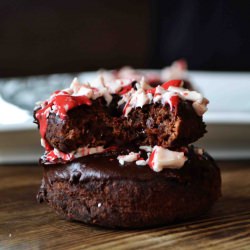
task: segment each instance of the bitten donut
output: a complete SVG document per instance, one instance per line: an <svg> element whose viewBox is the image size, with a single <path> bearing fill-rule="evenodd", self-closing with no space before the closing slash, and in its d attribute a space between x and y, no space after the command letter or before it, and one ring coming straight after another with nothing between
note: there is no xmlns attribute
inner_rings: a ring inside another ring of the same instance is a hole
<svg viewBox="0 0 250 250"><path fill-rule="evenodd" d="M186 89L183 80L172 80L153 86L147 79L135 77L120 79L116 77L111 79L102 76L90 83L81 83L75 78L69 88L54 92L48 99L38 104L34 111L35 121L38 125L41 137L41 143L46 151L39 161L44 170L44 174L41 187L37 197L40 202L45 201L60 215L67 219L81 221L87 224L116 228L138 228L162 225L195 217L208 210L221 194L220 188L221 184L220 171L211 157L201 149L194 147L189 144L203 136L206 131L202 116L207 110L208 100L201 94L193 90Z"/></svg>

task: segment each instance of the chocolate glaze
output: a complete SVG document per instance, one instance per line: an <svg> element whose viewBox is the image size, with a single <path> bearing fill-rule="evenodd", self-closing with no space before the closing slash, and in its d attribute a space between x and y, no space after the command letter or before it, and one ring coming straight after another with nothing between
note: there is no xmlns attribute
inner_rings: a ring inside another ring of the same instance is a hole
<svg viewBox="0 0 250 250"><path fill-rule="evenodd" d="M138 166L134 163L129 163L123 166L119 165L115 155L95 155L80 158L70 163L51 165L41 162L44 168L44 176L41 187L36 198L40 202L46 201L59 215L68 220L74 220L83 222L88 224L114 228L142 228L162 225L166 225L175 221L184 220L198 216L207 211L220 196L221 194L220 188L221 184L220 172L212 159L206 154L199 155L194 152L192 147L187 154L188 160L181 169L165 169L158 173L153 171L147 166Z"/></svg>
<svg viewBox="0 0 250 250"><path fill-rule="evenodd" d="M46 162L39 163L44 167L44 180L46 184L49 184L59 180L62 181L68 181L77 183L79 182L83 182L95 179L106 179L110 180L119 179L127 179L137 181L142 181L170 179L180 182L187 182L193 175L197 176L207 168L216 167L216 165L212 158L206 153L202 155L196 155L192 147L190 147L187 155L188 159L185 164L181 169L165 169L160 172L155 172L147 166L137 166L135 162L129 163L125 163L125 165L121 166L116 158L118 155L102 155L104 154L86 156L64 164L46 164Z"/></svg>

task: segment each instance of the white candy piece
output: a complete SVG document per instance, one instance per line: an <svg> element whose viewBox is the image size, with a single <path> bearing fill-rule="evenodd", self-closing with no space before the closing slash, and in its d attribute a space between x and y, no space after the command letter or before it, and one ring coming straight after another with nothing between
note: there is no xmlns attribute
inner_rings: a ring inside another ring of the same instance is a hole
<svg viewBox="0 0 250 250"><path fill-rule="evenodd" d="M139 159L140 155L139 153L130 152L128 155L119 155L117 158L120 164L123 165L124 165L125 162L131 162L135 161Z"/></svg>
<svg viewBox="0 0 250 250"><path fill-rule="evenodd" d="M74 154L74 158L79 158L85 156L104 152L104 150L105 150L103 146L99 146L97 147L90 147L92 148L86 147L81 147L76 150L73 154Z"/></svg>
<svg viewBox="0 0 250 250"><path fill-rule="evenodd" d="M143 166L147 165L149 163L147 161L143 160L137 160L136 163L136 165Z"/></svg>
<svg viewBox="0 0 250 250"><path fill-rule="evenodd" d="M173 64L161 70L161 81L164 82L175 79L186 79L187 70L187 66L185 62L181 60L171 63Z"/></svg>
<svg viewBox="0 0 250 250"><path fill-rule="evenodd" d="M207 99L203 97L200 93L179 87L170 86L167 90L160 86L156 87L154 95L146 92L146 88L143 84L143 81L136 84L137 90L132 89L127 93L123 96L122 100L119 101L118 105L125 103L124 112L124 116L127 117L130 111L134 108L138 107L142 107L147 104L158 103L160 102L162 105L166 105L167 102L172 110L173 105L171 98L177 96L184 100L192 101L193 103L192 105L197 115L202 116L207 110L207 104L209 103Z"/></svg>
<svg viewBox="0 0 250 250"><path fill-rule="evenodd" d="M202 116L207 110L207 105L209 102L206 98L202 98L204 99L200 102L199 101L193 102L193 104L192 105L197 114L197 115Z"/></svg>
<svg viewBox="0 0 250 250"><path fill-rule="evenodd" d="M141 146L138 148L147 152L152 152L153 148L150 146Z"/></svg>
<svg viewBox="0 0 250 250"><path fill-rule="evenodd" d="M169 150L159 146L155 146L153 149L153 151L150 156L149 160L149 164L152 169L157 172L159 172L163 170L165 168L176 169L180 169L184 164L187 159L183 152L178 152Z"/></svg>
<svg viewBox="0 0 250 250"><path fill-rule="evenodd" d="M75 77L72 82L70 86L70 89L74 90L73 91L73 93L77 93L79 89L81 86L81 85L77 78Z"/></svg>
<svg viewBox="0 0 250 250"><path fill-rule="evenodd" d="M52 151L46 152L49 153L44 156L44 158L46 161L48 156L50 162L56 161L56 160L60 159L67 160L71 160L77 158L78 158L89 155L101 153L105 151L104 147L103 146L99 146L97 147L90 147L92 148L86 147L81 147L76 150L66 154L62 152L55 148ZM44 148L45 146L45 142L42 138L41 143ZM51 157L51 153L53 152L53 157Z"/></svg>
<svg viewBox="0 0 250 250"><path fill-rule="evenodd" d="M72 95L75 96L82 96L84 95L91 99L93 95L93 90L85 85L82 85L78 90L77 92Z"/></svg>

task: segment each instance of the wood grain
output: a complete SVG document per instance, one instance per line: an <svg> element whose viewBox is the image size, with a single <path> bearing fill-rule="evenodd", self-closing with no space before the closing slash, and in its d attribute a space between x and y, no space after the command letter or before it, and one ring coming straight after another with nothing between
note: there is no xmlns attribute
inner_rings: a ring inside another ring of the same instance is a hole
<svg viewBox="0 0 250 250"><path fill-rule="evenodd" d="M80 223L65 221L61 219L44 204L37 204L35 198L41 180L42 170L36 166L0 166L0 173L0 249L118 249L234 249L250 249L250 161L243 162L221 162L223 185L223 196L220 200L209 213L195 220L158 228L143 230L111 230L100 228L87 226Z"/></svg>

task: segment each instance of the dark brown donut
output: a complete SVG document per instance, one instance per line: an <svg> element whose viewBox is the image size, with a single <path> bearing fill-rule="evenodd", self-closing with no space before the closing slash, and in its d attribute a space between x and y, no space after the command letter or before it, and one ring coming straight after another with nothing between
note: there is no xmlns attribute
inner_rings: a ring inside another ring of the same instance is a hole
<svg viewBox="0 0 250 250"><path fill-rule="evenodd" d="M133 163L129 163L121 166L116 159L117 155L97 155L87 156L65 164L60 164L50 165L45 162L41 163L44 169L44 176L37 198L40 202L45 201L60 215L66 219L80 221L89 224L113 228L142 228L168 224L177 221L184 220L198 216L208 210L221 195L221 182L220 171L211 157L207 154L200 155L195 153L191 146L188 153L188 159L185 164L181 169L165 169L161 172L155 172L147 166L138 166Z"/></svg>

